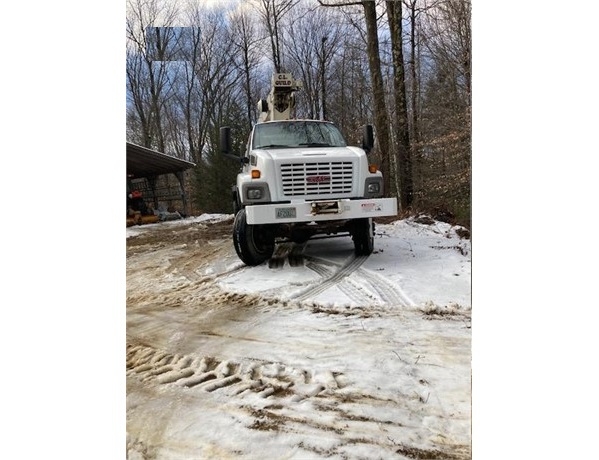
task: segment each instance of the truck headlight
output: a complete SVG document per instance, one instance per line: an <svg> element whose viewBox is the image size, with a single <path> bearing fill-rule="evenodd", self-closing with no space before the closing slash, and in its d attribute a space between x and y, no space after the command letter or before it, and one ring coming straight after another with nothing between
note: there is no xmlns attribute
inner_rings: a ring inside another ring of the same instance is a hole
<svg viewBox="0 0 599 460"><path fill-rule="evenodd" d="M370 183L369 182L367 192L373 194L380 193L380 184L377 182L373 182L375 183Z"/></svg>
<svg viewBox="0 0 599 460"><path fill-rule="evenodd" d="M364 191L365 198L374 198L382 196L383 192L383 180L381 176L377 176L371 177L366 178L365 185L365 193Z"/></svg>
<svg viewBox="0 0 599 460"><path fill-rule="evenodd" d="M246 182L241 184L241 188L239 192L243 204L263 203L271 201L270 193L268 183L259 181L260 182Z"/></svg>
<svg viewBox="0 0 599 460"><path fill-rule="evenodd" d="M247 198L251 200L258 200L262 198L263 196L263 190L260 186L260 188L256 188L252 187L247 189Z"/></svg>

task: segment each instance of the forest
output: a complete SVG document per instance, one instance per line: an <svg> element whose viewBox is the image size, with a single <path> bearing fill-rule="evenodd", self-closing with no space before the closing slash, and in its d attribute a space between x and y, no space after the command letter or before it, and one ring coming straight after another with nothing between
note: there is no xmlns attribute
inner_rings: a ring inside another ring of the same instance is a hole
<svg viewBox="0 0 599 460"><path fill-rule="evenodd" d="M126 140L195 163L186 186L195 212L232 213L230 191L238 171L235 165L219 153L219 127L231 126L234 146L241 152L258 115L257 102L269 92L273 72L291 73L304 86L296 94L296 118L313 118L334 121L350 145L359 145L363 125L374 125L376 144L371 156L384 175L385 196L397 196L401 215L424 212L445 221L471 227L471 0L233 0L221 1L126 0Z"/></svg>

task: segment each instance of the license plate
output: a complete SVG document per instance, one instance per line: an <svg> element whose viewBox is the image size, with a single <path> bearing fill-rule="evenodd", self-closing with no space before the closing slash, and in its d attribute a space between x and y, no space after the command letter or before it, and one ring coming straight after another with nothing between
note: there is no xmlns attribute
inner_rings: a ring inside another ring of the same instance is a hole
<svg viewBox="0 0 599 460"><path fill-rule="evenodd" d="M276 219L295 218L296 216L296 208L276 208Z"/></svg>

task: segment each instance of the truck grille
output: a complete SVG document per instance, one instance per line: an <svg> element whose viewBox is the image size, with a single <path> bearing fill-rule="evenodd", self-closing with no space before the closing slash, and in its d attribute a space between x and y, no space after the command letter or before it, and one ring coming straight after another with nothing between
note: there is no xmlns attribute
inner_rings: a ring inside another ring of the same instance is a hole
<svg viewBox="0 0 599 460"><path fill-rule="evenodd" d="M284 196L313 195L335 195L351 193L352 187L352 181L353 165L351 161L343 162L323 162L288 164L281 164L281 173Z"/></svg>

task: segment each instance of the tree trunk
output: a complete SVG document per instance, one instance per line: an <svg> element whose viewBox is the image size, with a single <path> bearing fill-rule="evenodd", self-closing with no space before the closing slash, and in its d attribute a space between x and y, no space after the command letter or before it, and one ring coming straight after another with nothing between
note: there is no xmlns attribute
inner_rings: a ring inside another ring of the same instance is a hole
<svg viewBox="0 0 599 460"><path fill-rule="evenodd" d="M383 174L383 184L386 195L390 190L390 178L389 155L390 147L389 122L389 118L386 106L379 51L376 8L375 2L371 1L363 1L362 3L364 10L367 33L367 43L369 67L372 81L375 125L381 157L381 163L380 168Z"/></svg>
<svg viewBox="0 0 599 460"><path fill-rule="evenodd" d="M387 1L386 3L392 46L392 60L394 75L394 95L397 136L396 157L399 170L400 196L401 207L404 211L411 206L413 199L413 182L410 150L407 102L405 84L405 72L403 58L402 17L402 3L398 1Z"/></svg>
<svg viewBox="0 0 599 460"><path fill-rule="evenodd" d="M420 176L420 154L419 149L420 135L418 94L419 92L419 82L417 68L417 57L418 49L416 39L416 29L417 25L416 18L416 0L413 0L410 6L410 46L411 54L410 58L411 86L411 122L412 126L411 137L411 144L412 176L414 183Z"/></svg>

